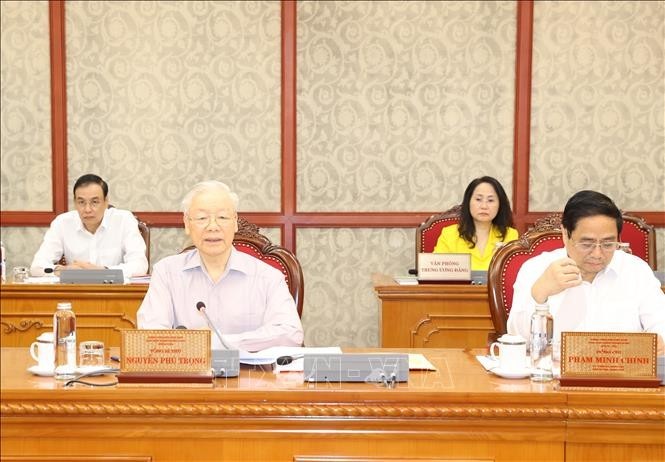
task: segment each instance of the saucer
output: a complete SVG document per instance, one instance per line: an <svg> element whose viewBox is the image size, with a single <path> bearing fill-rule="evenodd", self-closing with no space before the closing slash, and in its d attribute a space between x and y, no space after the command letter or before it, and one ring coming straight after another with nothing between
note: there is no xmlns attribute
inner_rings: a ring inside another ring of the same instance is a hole
<svg viewBox="0 0 665 462"><path fill-rule="evenodd" d="M54 374L54 370L51 368L42 368L41 369L39 365L34 365L27 368L27 371L35 375L45 377L52 377Z"/></svg>
<svg viewBox="0 0 665 462"><path fill-rule="evenodd" d="M494 374L507 379L520 379L530 377L531 371L528 367L521 370L505 370L500 367L497 367L490 370Z"/></svg>

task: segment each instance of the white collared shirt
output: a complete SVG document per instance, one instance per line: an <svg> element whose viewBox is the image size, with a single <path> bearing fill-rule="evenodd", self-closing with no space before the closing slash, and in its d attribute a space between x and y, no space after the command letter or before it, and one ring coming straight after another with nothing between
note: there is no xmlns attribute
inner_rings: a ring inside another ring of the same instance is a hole
<svg viewBox="0 0 665 462"><path fill-rule="evenodd" d="M657 333L665 340L665 294L661 291L660 283L649 266L640 258L622 251L615 251L610 263L596 275L592 282L583 282L578 286L570 288L548 298L548 305L554 319L554 342L558 341L561 331L622 332L646 332ZM532 286L552 262L566 257L566 249L562 248L549 252L545 252L525 262L519 270L514 287L513 302L507 325L508 333L520 335L528 339L530 330L530 318L535 309L536 302L531 295Z"/></svg>
<svg viewBox="0 0 665 462"><path fill-rule="evenodd" d="M206 312L214 325L223 337L225 344L232 348L239 348L249 351L258 351L273 346L300 346L303 341L303 329L293 298L290 294L283 273L258 259L232 248L226 270L219 280L214 283L202 263L197 249L164 258L154 265L149 288L137 314L137 324L139 329L170 329L182 326L188 329L208 329L206 320L196 307L200 300L206 305ZM213 332L211 339L213 349L221 348L221 343Z"/></svg>
<svg viewBox="0 0 665 462"><path fill-rule="evenodd" d="M105 212L101 224L93 235L84 226L77 211L71 211L58 215L53 221L45 234L44 239L31 264L31 273L36 276L43 275L43 268L53 267L63 255L68 262L83 261L113 269L122 269L125 277L145 274L148 269L145 243L138 229L138 222L131 212L115 208L108 208Z"/></svg>

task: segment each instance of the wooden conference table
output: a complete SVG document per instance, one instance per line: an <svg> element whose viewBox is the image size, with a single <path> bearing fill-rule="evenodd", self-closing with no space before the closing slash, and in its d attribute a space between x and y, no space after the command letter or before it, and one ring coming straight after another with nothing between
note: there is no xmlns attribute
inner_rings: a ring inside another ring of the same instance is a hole
<svg viewBox="0 0 665 462"><path fill-rule="evenodd" d="M52 331L52 320L58 302L70 301L77 318L77 336L79 341L94 340L101 340L107 345L120 345L120 329L136 328L136 313L148 288L147 284L108 285L46 284L1 284L0 289L0 343L2 347L13 346L29 346L41 332Z"/></svg>
<svg viewBox="0 0 665 462"><path fill-rule="evenodd" d="M486 285L448 284L398 285L392 277L384 274L373 274L372 279L374 289L380 301L380 310L381 348L477 348L487 346L488 334L493 334L494 330L489 309L488 290Z"/></svg>
<svg viewBox="0 0 665 462"><path fill-rule="evenodd" d="M1 349L1 452L3 461L47 460L160 461L206 460L345 461L375 460L518 461L662 461L665 457L665 387L652 392L626 391L561 391L556 384L532 384L528 379L506 380L485 372L469 350L412 349L425 354L437 368L437 372L412 371L408 381L391 390L375 384L304 384L301 372L275 374L255 369L242 369L240 378L218 379L212 388L118 386L96 388L80 385L65 389L49 377L36 377L26 371L29 356L26 348L5 348ZM93 380L109 381L107 376Z"/></svg>

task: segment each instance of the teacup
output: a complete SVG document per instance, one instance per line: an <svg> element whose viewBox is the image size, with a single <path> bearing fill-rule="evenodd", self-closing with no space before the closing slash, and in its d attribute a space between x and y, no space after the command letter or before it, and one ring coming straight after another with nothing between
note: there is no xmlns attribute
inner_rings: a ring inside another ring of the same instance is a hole
<svg viewBox="0 0 665 462"><path fill-rule="evenodd" d="M490 354L493 360L498 360L501 369L507 371L520 371L526 369L526 340L522 337L518 335L514 335L504 334L495 342L490 345ZM497 347L499 352L498 357L495 353Z"/></svg>
<svg viewBox="0 0 665 462"><path fill-rule="evenodd" d="M55 354L54 349L54 336L53 332L45 332L37 337L36 341L31 344L30 349L30 353L33 359L38 362L38 368L45 370L52 370L54 367Z"/></svg>

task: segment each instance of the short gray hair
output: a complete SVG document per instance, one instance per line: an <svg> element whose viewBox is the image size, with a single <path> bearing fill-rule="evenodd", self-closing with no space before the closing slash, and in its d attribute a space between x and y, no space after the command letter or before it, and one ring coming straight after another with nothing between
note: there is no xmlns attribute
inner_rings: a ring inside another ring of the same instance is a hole
<svg viewBox="0 0 665 462"><path fill-rule="evenodd" d="M235 212L237 213L239 201L238 195L232 191L226 184L215 180L208 180L196 184L184 197L181 203L182 211L186 215L190 207L194 197L195 196L200 193L210 191L218 191L227 195L231 201Z"/></svg>

